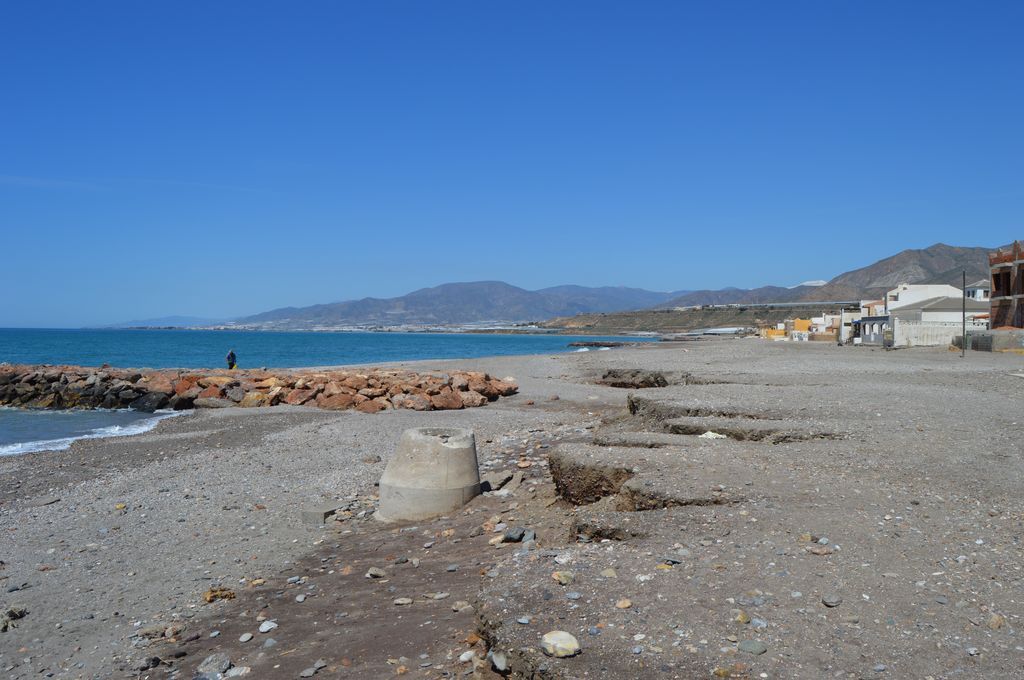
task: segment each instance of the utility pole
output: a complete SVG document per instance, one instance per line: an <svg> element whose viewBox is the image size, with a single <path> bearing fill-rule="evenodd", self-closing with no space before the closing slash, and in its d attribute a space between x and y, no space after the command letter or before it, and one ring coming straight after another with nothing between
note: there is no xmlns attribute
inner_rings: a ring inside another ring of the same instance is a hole
<svg viewBox="0 0 1024 680"><path fill-rule="evenodd" d="M962 302L962 352L961 357L964 358L966 353L967 334L966 329L966 270L963 270L963 277Z"/></svg>

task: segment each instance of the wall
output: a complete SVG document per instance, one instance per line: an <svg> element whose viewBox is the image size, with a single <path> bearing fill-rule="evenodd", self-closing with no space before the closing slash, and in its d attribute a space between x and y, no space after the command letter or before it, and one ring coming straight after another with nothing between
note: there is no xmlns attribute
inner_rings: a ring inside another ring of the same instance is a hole
<svg viewBox="0 0 1024 680"><path fill-rule="evenodd" d="M906 321L896 318L893 322L893 339L895 347L946 346L952 344L954 339L962 336L962 322L934 322ZM967 332L987 330L987 324L980 322L967 322Z"/></svg>

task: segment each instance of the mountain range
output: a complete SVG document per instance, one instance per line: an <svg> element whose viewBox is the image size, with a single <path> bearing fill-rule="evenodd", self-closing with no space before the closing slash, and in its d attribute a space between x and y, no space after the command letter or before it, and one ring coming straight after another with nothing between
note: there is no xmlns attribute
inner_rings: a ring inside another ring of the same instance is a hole
<svg viewBox="0 0 1024 680"><path fill-rule="evenodd" d="M906 250L862 268L843 273L826 282L810 281L794 287L766 286L752 289L728 288L717 290L658 292L626 287L590 287L566 285L531 291L499 281L451 283L423 289L395 298L370 298L300 307L285 307L233 320L236 326L269 329L294 329L420 325L462 325L537 321L580 314L725 304L819 301L847 301L878 298L900 283L945 283L959 286L965 269L969 283L989 276L987 254L995 249L984 247L957 247L939 243L927 248ZM199 320L180 317L166 317L118 326L198 325Z"/></svg>
<svg viewBox="0 0 1024 680"><path fill-rule="evenodd" d="M385 299L371 298L299 308L286 307L238 319L236 323L248 326L275 327L375 326L477 324L491 322L520 322L586 313L623 311L653 307L685 292L665 293L622 287L589 287L566 285L531 291L498 281L483 282L451 283L418 290L401 297Z"/></svg>

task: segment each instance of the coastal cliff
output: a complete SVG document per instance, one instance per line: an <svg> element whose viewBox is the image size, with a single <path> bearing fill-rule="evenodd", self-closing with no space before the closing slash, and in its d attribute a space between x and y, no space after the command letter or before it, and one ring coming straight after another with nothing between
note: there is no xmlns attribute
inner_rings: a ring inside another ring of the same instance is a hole
<svg viewBox="0 0 1024 680"><path fill-rule="evenodd" d="M67 409L72 408L129 408L144 411L232 407L267 407L279 404L310 406L333 410L353 409L368 413L398 408L423 411L457 409L482 406L501 397L515 394L518 389L514 382L496 379L482 372L454 372L440 375L381 369L361 371L141 371L103 367L0 365L0 405L31 408Z"/></svg>

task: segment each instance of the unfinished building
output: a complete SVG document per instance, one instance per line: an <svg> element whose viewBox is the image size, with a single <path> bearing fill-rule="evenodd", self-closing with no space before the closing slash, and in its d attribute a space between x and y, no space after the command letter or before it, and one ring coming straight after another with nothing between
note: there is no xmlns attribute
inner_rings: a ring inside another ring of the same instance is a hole
<svg viewBox="0 0 1024 680"><path fill-rule="evenodd" d="M1024 328L1024 248L1019 241L1015 241L1009 249L1003 249L989 254L991 278L991 311L990 328L995 329L1008 327Z"/></svg>

